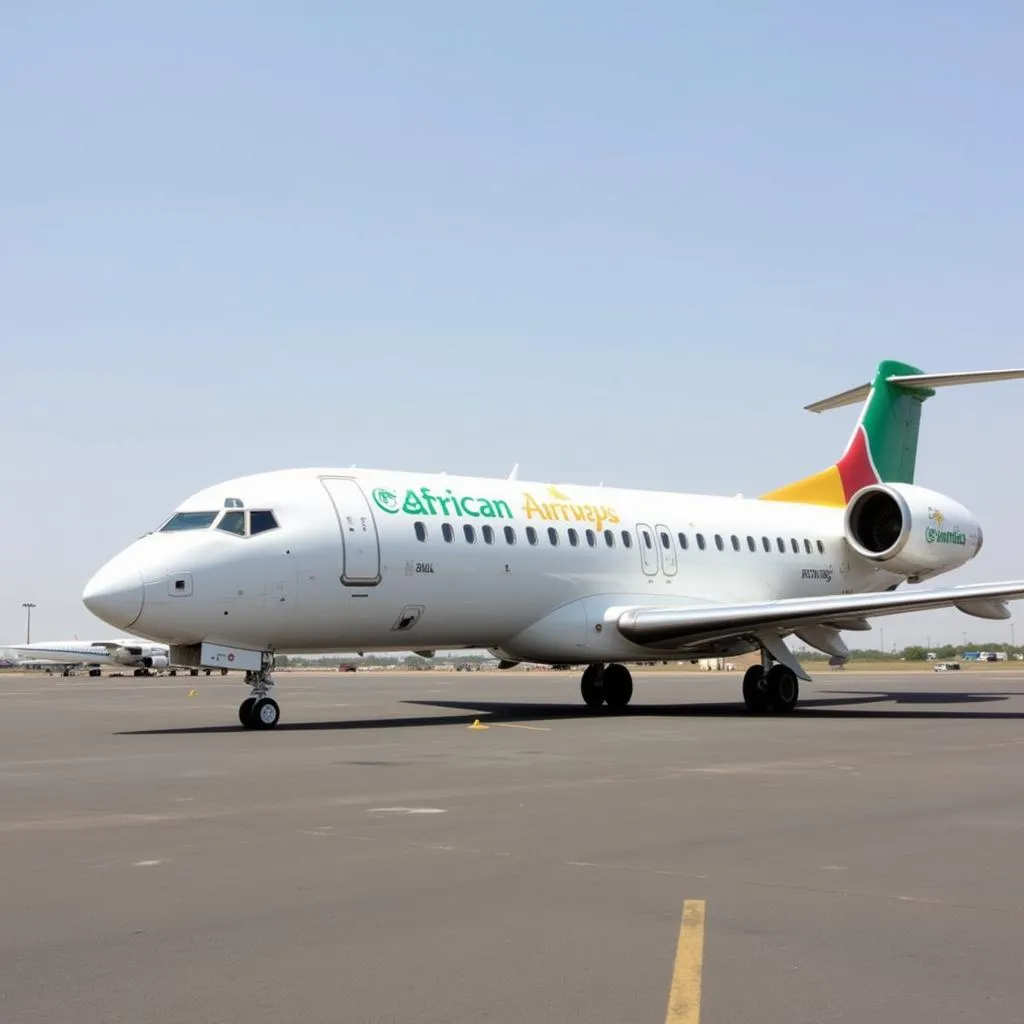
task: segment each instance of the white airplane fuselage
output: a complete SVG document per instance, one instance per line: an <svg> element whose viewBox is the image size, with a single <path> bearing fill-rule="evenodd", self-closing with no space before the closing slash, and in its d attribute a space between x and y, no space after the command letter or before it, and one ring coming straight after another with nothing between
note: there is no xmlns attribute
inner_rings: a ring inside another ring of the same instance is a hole
<svg viewBox="0 0 1024 1024"><path fill-rule="evenodd" d="M176 513L207 513L201 529L161 529L138 540L104 567L87 588L85 600L104 620L172 646L205 643L282 653L292 652L485 648L511 660L578 663L649 658L653 648L634 644L606 625L621 607L715 604L883 591L907 578L857 556L845 539L843 510L761 500L372 470L302 469L238 478L198 492L180 505ZM245 537L217 528L220 518L235 510L224 503L272 513L277 526ZM754 649L746 640L709 645L707 654ZM980 547L980 534L969 552L957 552L960 565Z"/></svg>
<svg viewBox="0 0 1024 1024"><path fill-rule="evenodd" d="M110 641L41 641L19 645L12 645L6 648L17 653L22 660L51 662L55 664L102 666L107 665L161 667L167 666L168 648L167 644L141 641L133 637L120 637Z"/></svg>

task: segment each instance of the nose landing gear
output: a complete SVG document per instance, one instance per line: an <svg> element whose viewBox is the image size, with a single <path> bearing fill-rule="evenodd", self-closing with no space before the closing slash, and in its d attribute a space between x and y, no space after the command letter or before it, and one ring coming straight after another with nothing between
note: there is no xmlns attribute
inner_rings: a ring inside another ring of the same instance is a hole
<svg viewBox="0 0 1024 1024"><path fill-rule="evenodd" d="M243 727L265 729L272 728L277 725L280 717L280 708L276 701L268 696L269 690L274 684L271 674L273 659L269 658L259 672L246 671L245 682L251 686L251 696L242 701L239 710L239 720Z"/></svg>

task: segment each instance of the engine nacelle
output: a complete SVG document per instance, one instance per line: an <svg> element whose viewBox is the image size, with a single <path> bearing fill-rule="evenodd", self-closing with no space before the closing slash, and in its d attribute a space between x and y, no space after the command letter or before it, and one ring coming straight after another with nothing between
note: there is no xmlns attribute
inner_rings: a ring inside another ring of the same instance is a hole
<svg viewBox="0 0 1024 1024"><path fill-rule="evenodd" d="M160 669L167 668L169 664L169 660L167 656L161 655L155 655L151 656L147 656L142 659L142 665L147 668L155 668Z"/></svg>
<svg viewBox="0 0 1024 1024"><path fill-rule="evenodd" d="M880 564L888 571L910 577L925 577L957 568L976 556L983 545L983 532L977 518L958 502L942 494L914 485L898 483L869 485L857 492L847 506L844 521L844 532L849 546L864 559Z"/></svg>

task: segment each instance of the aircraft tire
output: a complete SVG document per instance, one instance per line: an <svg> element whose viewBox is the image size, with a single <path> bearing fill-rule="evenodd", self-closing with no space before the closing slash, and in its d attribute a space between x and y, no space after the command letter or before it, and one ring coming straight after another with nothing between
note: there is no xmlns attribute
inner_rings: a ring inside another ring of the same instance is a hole
<svg viewBox="0 0 1024 1024"><path fill-rule="evenodd" d="M792 712L796 706L799 698L799 683L795 673L785 665L776 664L768 671L766 691L770 710L783 713Z"/></svg>
<svg viewBox="0 0 1024 1024"><path fill-rule="evenodd" d="M280 710L277 702L270 698L264 697L256 701L251 712L253 724L256 728L265 729L273 728L277 725L280 717Z"/></svg>
<svg viewBox="0 0 1024 1024"><path fill-rule="evenodd" d="M752 665L746 671L743 678L742 689L744 701L748 710L755 713L762 713L768 710L770 705L767 684L762 665Z"/></svg>
<svg viewBox="0 0 1024 1024"><path fill-rule="evenodd" d="M602 682L606 704L612 708L622 708L629 704L633 693L633 682L631 674L625 666L620 664L611 664L605 670Z"/></svg>
<svg viewBox="0 0 1024 1024"><path fill-rule="evenodd" d="M239 719L241 724L247 728L253 728L255 724L253 717L253 709L256 702L256 697L248 697L239 705Z"/></svg>
<svg viewBox="0 0 1024 1024"><path fill-rule="evenodd" d="M593 664L587 667L583 673L580 685L581 693L584 703L591 707L597 707L604 703L605 697L605 691L603 685L603 665Z"/></svg>

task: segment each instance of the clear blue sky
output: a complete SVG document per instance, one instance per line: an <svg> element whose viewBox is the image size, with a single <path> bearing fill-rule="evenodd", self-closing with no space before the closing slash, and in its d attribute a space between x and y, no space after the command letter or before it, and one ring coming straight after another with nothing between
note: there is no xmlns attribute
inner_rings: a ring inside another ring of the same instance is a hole
<svg viewBox="0 0 1024 1024"><path fill-rule="evenodd" d="M866 380L881 357L901 358L933 371L1024 365L1024 147L1020 130L1022 7L1015 3L781 4L429 3L273 5L255 0L246 4L10 3L0 15L3 157L0 161L3 501L0 507L0 644L24 638L23 600L36 600L35 639L111 635L80 603L82 585L99 565L200 487L241 473L304 464L360 465L502 475L518 460L524 477L752 495L832 462L847 439L856 410L811 416L803 404ZM1022 578L1024 383L940 393L925 409L918 481L952 493L983 518L986 550L957 580ZM937 636L1009 639L1009 628L944 612L885 621L886 645Z"/></svg>

